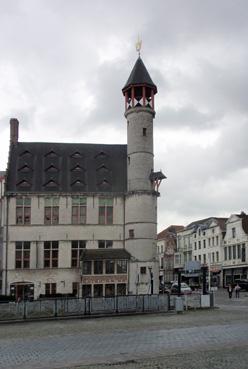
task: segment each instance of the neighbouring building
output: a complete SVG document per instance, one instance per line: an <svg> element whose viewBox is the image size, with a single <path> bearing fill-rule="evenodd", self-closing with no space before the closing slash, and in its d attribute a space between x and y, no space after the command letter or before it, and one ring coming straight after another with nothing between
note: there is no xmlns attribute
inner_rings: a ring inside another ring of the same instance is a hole
<svg viewBox="0 0 248 369"><path fill-rule="evenodd" d="M157 89L140 57L139 57L122 91L125 98L125 115L127 122L127 145L106 145L102 144L23 142L19 142L19 121L14 118L10 120L10 140L9 157L5 180L5 190L0 201L3 205L2 233L2 293L12 295L18 298L37 298L41 295L70 294L77 296L112 296L118 294L136 294L157 293L159 286L159 267L156 253L157 231L157 201L159 185L165 177L161 172L154 172L153 121L155 115L154 100Z"/></svg>
<svg viewBox="0 0 248 369"><path fill-rule="evenodd" d="M3 235L3 206L4 188L5 172L1 171L0 172L0 296L2 293L2 280L3 258Z"/></svg>
<svg viewBox="0 0 248 369"><path fill-rule="evenodd" d="M232 214L228 219L226 223L226 231L224 239L223 252L223 285L227 285L229 283L234 283L236 279L248 279L248 215L243 212L239 214Z"/></svg>
<svg viewBox="0 0 248 369"><path fill-rule="evenodd" d="M160 283L168 283L174 280L174 254L177 249L177 232L183 230L185 226L177 225L172 225L167 228L159 233L158 232L157 239L157 252L159 259L159 277Z"/></svg>
<svg viewBox="0 0 248 369"><path fill-rule="evenodd" d="M222 285L222 277L223 249L223 245L226 229L225 223L226 225L227 218L210 217L202 220L195 221L186 226L184 230L177 233L177 251L175 254L175 266L176 272L179 268L183 270L182 275L191 285L197 284L201 273L200 269L195 270L191 269L193 265L192 261L196 261L195 265L208 265L210 268L211 286L218 286Z"/></svg>

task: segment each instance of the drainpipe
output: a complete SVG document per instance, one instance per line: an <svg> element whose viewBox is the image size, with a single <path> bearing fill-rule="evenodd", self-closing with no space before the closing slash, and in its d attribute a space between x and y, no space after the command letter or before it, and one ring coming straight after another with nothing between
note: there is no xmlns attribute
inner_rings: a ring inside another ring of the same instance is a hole
<svg viewBox="0 0 248 369"><path fill-rule="evenodd" d="M7 285L8 287L7 280L8 262L8 248L9 232L8 228L9 224L9 198L7 195L6 198L7 202L6 207L6 232L5 241L6 245L5 250L5 295L7 295Z"/></svg>

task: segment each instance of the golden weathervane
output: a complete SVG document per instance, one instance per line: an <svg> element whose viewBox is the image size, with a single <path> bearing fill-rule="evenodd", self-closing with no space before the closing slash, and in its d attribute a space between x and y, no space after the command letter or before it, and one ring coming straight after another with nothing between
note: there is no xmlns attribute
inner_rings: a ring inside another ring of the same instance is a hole
<svg viewBox="0 0 248 369"><path fill-rule="evenodd" d="M137 51L139 56L140 56L140 52L142 45L142 41L138 35L138 39L136 43L136 51Z"/></svg>

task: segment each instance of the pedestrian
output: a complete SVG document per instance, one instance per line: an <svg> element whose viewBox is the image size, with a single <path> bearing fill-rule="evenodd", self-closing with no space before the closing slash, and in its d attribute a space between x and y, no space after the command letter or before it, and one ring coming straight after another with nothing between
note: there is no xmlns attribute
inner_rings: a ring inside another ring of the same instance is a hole
<svg viewBox="0 0 248 369"><path fill-rule="evenodd" d="M231 284L229 284L227 288L227 289L229 296L230 300L232 297L232 295L233 289Z"/></svg>
<svg viewBox="0 0 248 369"><path fill-rule="evenodd" d="M236 298L237 298L241 297L239 296L241 287L240 287L238 283L237 283L234 289L235 289L235 294Z"/></svg>

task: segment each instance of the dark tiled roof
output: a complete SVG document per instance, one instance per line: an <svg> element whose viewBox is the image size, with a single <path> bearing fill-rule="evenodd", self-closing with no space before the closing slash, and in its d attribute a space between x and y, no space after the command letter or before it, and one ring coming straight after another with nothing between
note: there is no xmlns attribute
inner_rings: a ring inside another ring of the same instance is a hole
<svg viewBox="0 0 248 369"><path fill-rule="evenodd" d="M131 258L131 255L124 249L84 249L81 258L83 260L97 260L116 259L124 259L126 260Z"/></svg>
<svg viewBox="0 0 248 369"><path fill-rule="evenodd" d="M200 226L207 227L209 227L210 224L214 219L223 231L225 228L225 224L227 220L227 218L211 217L200 220L196 221L195 221L186 226L186 229L196 228Z"/></svg>
<svg viewBox="0 0 248 369"><path fill-rule="evenodd" d="M248 215L246 213L242 212L239 214L236 215L242 219L242 227L245 233L248 234Z"/></svg>
<svg viewBox="0 0 248 369"><path fill-rule="evenodd" d="M157 88L155 84L153 82L141 58L139 57L136 62L130 75L125 85L122 90L123 92L128 88L131 86L138 85L146 85L153 88L155 93L157 92Z"/></svg>
<svg viewBox="0 0 248 369"><path fill-rule="evenodd" d="M127 145L121 145L86 144L74 143L45 143L19 142L11 147L10 157L7 174L7 192L73 192L122 193L126 191L127 175L126 156L127 158Z"/></svg>
<svg viewBox="0 0 248 369"><path fill-rule="evenodd" d="M170 226L164 230L159 233L158 232L157 239L159 240L167 238L170 234L172 234L176 236L176 233L180 231L184 230L184 226L180 225L172 225Z"/></svg>

